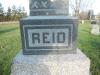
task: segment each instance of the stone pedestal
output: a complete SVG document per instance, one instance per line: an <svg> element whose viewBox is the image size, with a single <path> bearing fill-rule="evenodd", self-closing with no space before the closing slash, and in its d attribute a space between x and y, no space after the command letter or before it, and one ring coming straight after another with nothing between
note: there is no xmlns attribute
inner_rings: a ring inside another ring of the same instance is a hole
<svg viewBox="0 0 100 75"><path fill-rule="evenodd" d="M98 35L100 35L99 26L100 25L93 25L92 27L91 34Z"/></svg>
<svg viewBox="0 0 100 75"><path fill-rule="evenodd" d="M89 75L90 63L90 61L78 48L77 53L78 54L70 54L54 55L23 55L21 51L18 55L17 53L17 56L14 58L13 63L11 69L11 75Z"/></svg>

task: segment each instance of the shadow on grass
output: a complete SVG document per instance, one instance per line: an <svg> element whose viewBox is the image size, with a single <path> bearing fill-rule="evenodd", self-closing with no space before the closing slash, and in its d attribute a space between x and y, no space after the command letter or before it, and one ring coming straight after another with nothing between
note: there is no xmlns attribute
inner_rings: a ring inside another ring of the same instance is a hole
<svg viewBox="0 0 100 75"><path fill-rule="evenodd" d="M2 65L3 65L0 60L0 75L4 74L1 72L3 72Z"/></svg>
<svg viewBox="0 0 100 75"><path fill-rule="evenodd" d="M90 41L91 46L96 48L100 50L100 41L99 41L94 40Z"/></svg>
<svg viewBox="0 0 100 75"><path fill-rule="evenodd" d="M6 32L10 32L18 29L18 27L9 29L5 30L2 30L0 31L0 35L6 33Z"/></svg>
<svg viewBox="0 0 100 75"><path fill-rule="evenodd" d="M82 31L90 34L90 31L88 30L82 30Z"/></svg>

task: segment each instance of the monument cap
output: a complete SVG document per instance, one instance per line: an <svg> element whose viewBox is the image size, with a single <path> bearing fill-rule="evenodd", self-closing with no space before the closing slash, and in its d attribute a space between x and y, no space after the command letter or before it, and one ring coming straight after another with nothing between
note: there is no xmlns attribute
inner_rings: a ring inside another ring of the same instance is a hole
<svg viewBox="0 0 100 75"><path fill-rule="evenodd" d="M68 15L69 9L69 0L29 0L30 16L35 16L42 15L40 16L49 15Z"/></svg>

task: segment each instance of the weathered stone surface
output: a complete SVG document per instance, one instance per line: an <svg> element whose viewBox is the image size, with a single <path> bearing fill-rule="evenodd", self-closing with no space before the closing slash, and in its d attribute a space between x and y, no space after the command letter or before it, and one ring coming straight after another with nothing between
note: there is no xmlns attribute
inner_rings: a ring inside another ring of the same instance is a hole
<svg viewBox="0 0 100 75"><path fill-rule="evenodd" d="M61 54L76 53L76 50L77 46L76 48L77 34L78 26L78 22L76 17L64 16L29 16L31 17L24 18L20 21L20 25L22 40L22 44L23 54L26 55L40 55L57 54Z"/></svg>
<svg viewBox="0 0 100 75"><path fill-rule="evenodd" d="M30 7L30 16L34 16L43 15L41 16L46 15L50 15L48 16L53 15L68 15L69 13L69 0L29 0L30 5L29 3Z"/></svg>
<svg viewBox="0 0 100 75"><path fill-rule="evenodd" d="M54 55L23 55L21 51L15 58L14 58L11 71L11 75L89 75L90 63L90 61L78 48L77 53L78 54L70 54Z"/></svg>

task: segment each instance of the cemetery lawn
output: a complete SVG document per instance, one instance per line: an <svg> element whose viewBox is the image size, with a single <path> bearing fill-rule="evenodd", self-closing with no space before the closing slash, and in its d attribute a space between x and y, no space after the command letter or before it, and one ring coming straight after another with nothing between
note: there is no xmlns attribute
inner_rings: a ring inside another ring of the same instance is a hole
<svg viewBox="0 0 100 75"><path fill-rule="evenodd" d="M15 57L15 56L19 51L21 46L20 45L20 38L19 29L19 25L17 24L0 24L0 75L10 75L10 65L11 67L13 57Z"/></svg>
<svg viewBox="0 0 100 75"><path fill-rule="evenodd" d="M91 71L92 75L100 75L100 36L92 35L91 36L90 30L91 32L91 27L90 23L86 22L84 23L86 24L80 24L78 30L78 48L80 48L91 60Z"/></svg>
<svg viewBox="0 0 100 75"><path fill-rule="evenodd" d="M12 60L20 50L21 48L21 42L20 35L19 24L17 23L15 24L0 24L0 75L10 75L10 69L12 62ZM78 34L78 48L80 48L91 60L91 69L92 75L100 75L100 36L91 35L90 33L91 27L89 23L87 21L85 24L81 24L79 25Z"/></svg>

